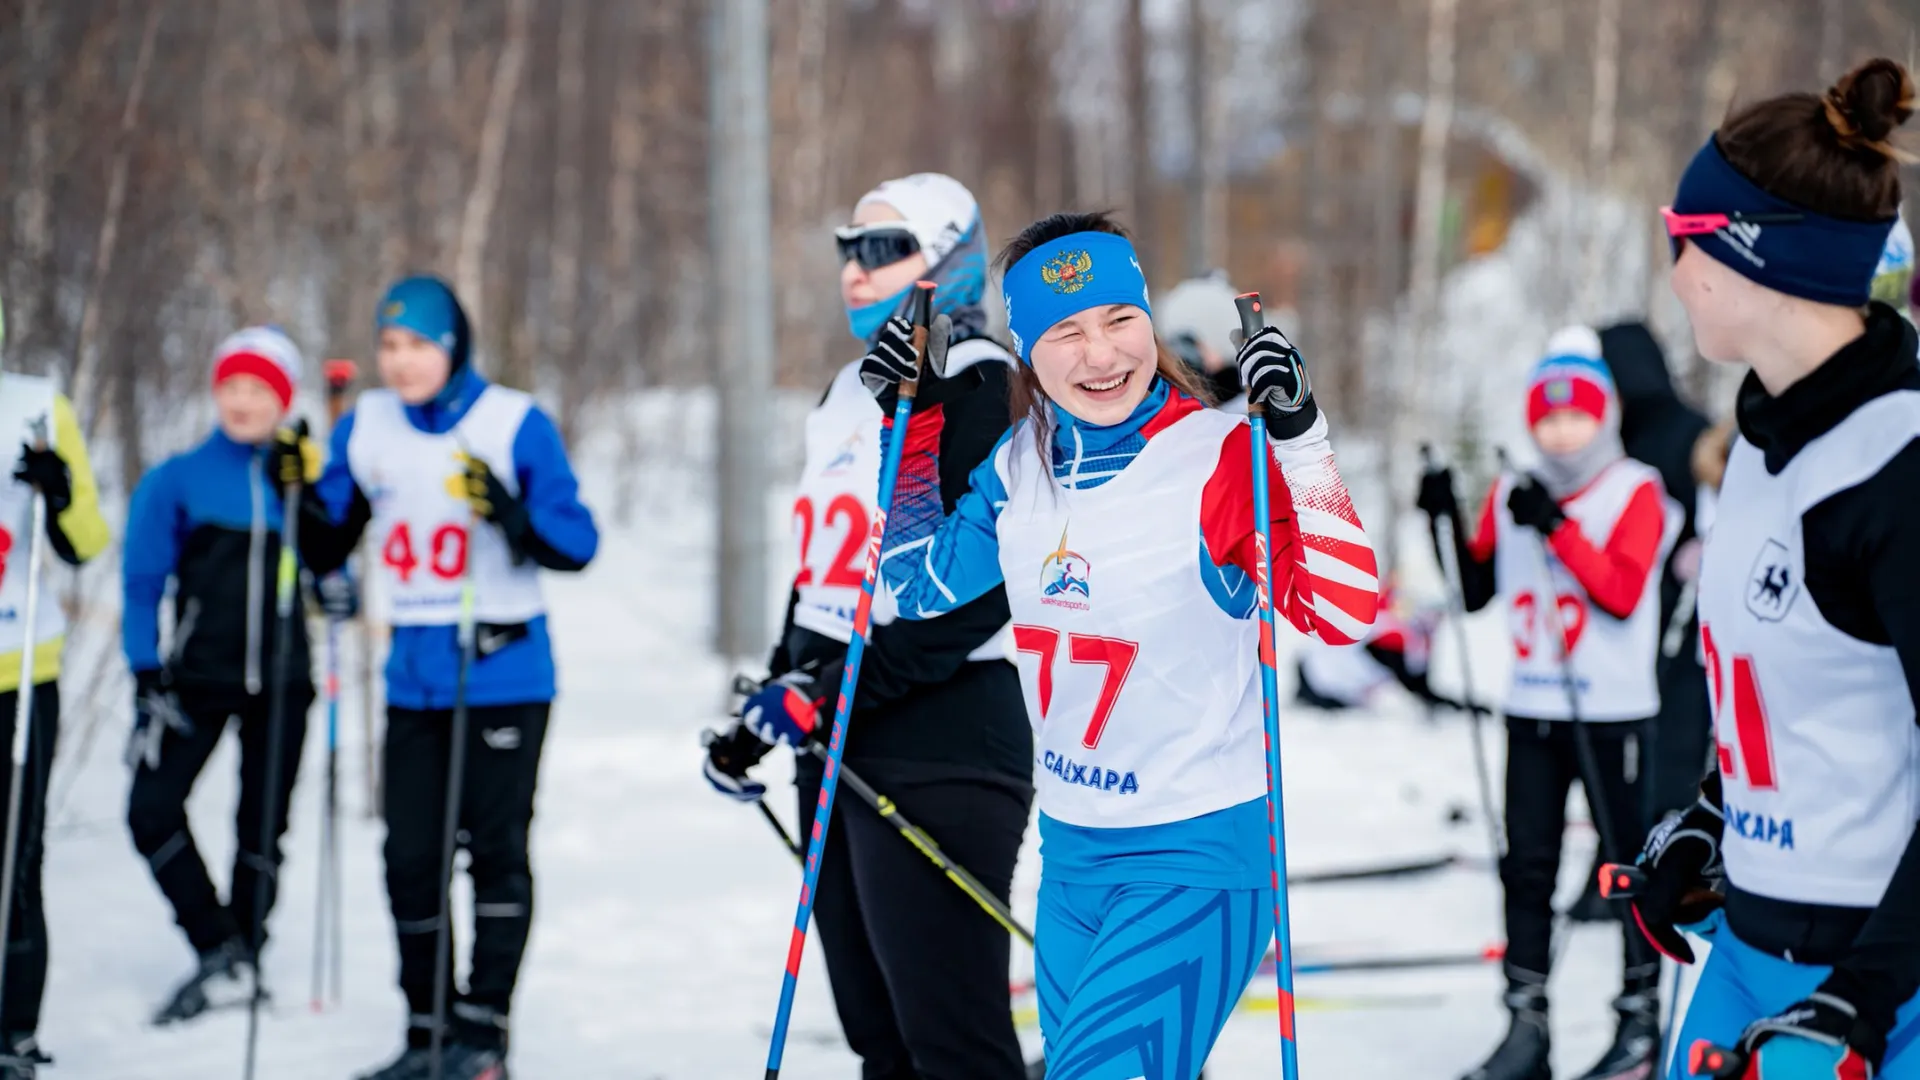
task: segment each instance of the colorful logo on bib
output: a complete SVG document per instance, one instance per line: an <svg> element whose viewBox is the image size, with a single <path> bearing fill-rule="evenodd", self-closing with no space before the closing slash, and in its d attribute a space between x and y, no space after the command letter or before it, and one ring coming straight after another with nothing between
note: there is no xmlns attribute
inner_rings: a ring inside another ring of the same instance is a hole
<svg viewBox="0 0 1920 1080"><path fill-rule="evenodd" d="M1746 607L1759 620L1778 622L1784 618L1797 596L1800 586L1793 569L1790 554L1785 545L1776 540L1768 539L1757 556L1749 575L1746 593Z"/></svg>
<svg viewBox="0 0 1920 1080"><path fill-rule="evenodd" d="M1093 281L1091 255L1085 250L1064 252L1044 262L1039 269L1042 280L1053 288L1056 293L1067 294L1075 293Z"/></svg>
<svg viewBox="0 0 1920 1080"><path fill-rule="evenodd" d="M861 443L861 434L857 432L852 435L839 447L834 456L822 470L822 476L834 476L842 474L857 462L857 451Z"/></svg>
<svg viewBox="0 0 1920 1080"><path fill-rule="evenodd" d="M1040 581L1041 604L1084 611L1090 608L1090 563L1081 555L1066 548L1067 534L1064 527L1060 544L1044 561Z"/></svg>

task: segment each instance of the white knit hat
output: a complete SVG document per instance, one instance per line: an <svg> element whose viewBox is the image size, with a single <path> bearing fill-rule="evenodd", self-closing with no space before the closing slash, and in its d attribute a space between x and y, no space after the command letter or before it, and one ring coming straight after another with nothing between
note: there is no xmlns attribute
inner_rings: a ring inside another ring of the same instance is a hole
<svg viewBox="0 0 1920 1080"><path fill-rule="evenodd" d="M280 401L283 409L288 408L299 385L303 359L297 346L284 332L273 326L257 326L244 329L229 336L216 347L213 357L212 381L214 386L235 375L250 375L260 379L273 389Z"/></svg>
<svg viewBox="0 0 1920 1080"><path fill-rule="evenodd" d="M859 200L855 209L872 202L885 203L900 214L906 227L915 237L930 267L941 264L979 218L978 204L971 192L952 176L930 172L915 174L883 182Z"/></svg>

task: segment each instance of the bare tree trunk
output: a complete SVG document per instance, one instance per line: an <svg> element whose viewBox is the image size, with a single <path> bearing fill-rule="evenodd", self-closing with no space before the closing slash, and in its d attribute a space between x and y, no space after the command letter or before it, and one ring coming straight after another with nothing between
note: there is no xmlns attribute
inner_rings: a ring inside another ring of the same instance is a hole
<svg viewBox="0 0 1920 1080"><path fill-rule="evenodd" d="M428 230L435 264L443 267L454 263L460 252L460 234L456 231L457 219L440 209L462 189L457 124L450 122L427 134L429 187L426 193L413 195L416 206L425 203L421 211L429 216ZM451 122L457 114L453 110L458 98L458 65L454 51L455 28L466 0L443 0L437 16L427 29L425 41L428 81L442 116ZM479 303L479 296L461 286L466 303Z"/></svg>
<svg viewBox="0 0 1920 1080"><path fill-rule="evenodd" d="M110 174L107 198L96 246L90 284L82 299L83 313L75 346L74 374L70 398L78 411L86 436L91 439L103 403L96 401L98 356L93 340L98 334L101 307L99 295L111 270L126 194L132 144L164 4L149 7L132 80L123 109Z"/></svg>
<svg viewBox="0 0 1920 1080"><path fill-rule="evenodd" d="M49 73L49 19L41 0L24 0L20 28L23 51L22 114L25 120L25 181L14 200L14 245L17 251L9 293L14 299L11 341L16 359L23 356L22 345L33 342L48 289L43 282L52 248L50 217L51 185L49 142L50 119L45 91Z"/></svg>
<svg viewBox="0 0 1920 1080"><path fill-rule="evenodd" d="M1399 360L1413 369L1394 383L1412 393L1401 401L1403 417L1405 407L1424 408L1427 400L1423 390L1429 379L1428 345L1437 311L1446 174L1446 152L1451 130L1455 89L1455 25L1458 0L1430 0L1427 46L1427 78L1420 136L1409 294L1408 341ZM1410 417L1424 430L1420 417Z"/></svg>
<svg viewBox="0 0 1920 1080"><path fill-rule="evenodd" d="M479 324L481 317L484 256L501 184L501 175L511 118L527 49L531 0L509 0L506 35L497 60L481 132L480 149L473 185L469 188L461 220L455 276L455 287L466 303L474 307L473 318Z"/></svg>
<svg viewBox="0 0 1920 1080"><path fill-rule="evenodd" d="M1187 175L1186 196L1186 277L1205 275L1215 265L1210 243L1212 232L1210 225L1209 158L1214 152L1211 138L1212 126L1209 122L1207 57L1208 29L1203 0L1187 0L1186 51L1185 60L1187 120L1191 134L1192 154Z"/></svg>
<svg viewBox="0 0 1920 1080"><path fill-rule="evenodd" d="M1128 131L1131 152L1128 156L1131 170L1128 201L1132 214L1132 225L1145 250L1151 252L1159 249L1154 212L1155 162L1150 111L1150 85L1147 71L1150 45L1144 17L1143 0L1128 0L1124 32Z"/></svg>
<svg viewBox="0 0 1920 1080"><path fill-rule="evenodd" d="M583 5L573 3L559 5L559 41L556 86L557 115L552 229L549 237L550 355L558 370L562 404L558 421L563 439L570 446L578 432L578 406L584 399L583 387L588 373L575 353L577 337L574 324L578 313L582 222L584 140L582 134L586 78L586 43L590 11Z"/></svg>
<svg viewBox="0 0 1920 1080"><path fill-rule="evenodd" d="M1586 168L1589 197L1600 197L1608 189L1615 136L1618 97L1620 46L1620 0L1598 0L1596 7L1596 27L1594 43L1594 85ZM1598 319L1604 263L1605 239L1603 229L1588 227L1584 232L1584 255L1576 319Z"/></svg>

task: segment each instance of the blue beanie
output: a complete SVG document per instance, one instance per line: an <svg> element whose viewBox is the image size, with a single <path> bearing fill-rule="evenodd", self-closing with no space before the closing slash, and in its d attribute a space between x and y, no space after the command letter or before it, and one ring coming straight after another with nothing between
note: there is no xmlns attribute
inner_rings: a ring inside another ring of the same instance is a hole
<svg viewBox="0 0 1920 1080"><path fill-rule="evenodd" d="M448 354L454 368L463 366L467 358L466 340L467 336L466 318L451 288L439 278L427 275L403 278L388 289L377 310L376 329L399 328L407 330L434 344Z"/></svg>

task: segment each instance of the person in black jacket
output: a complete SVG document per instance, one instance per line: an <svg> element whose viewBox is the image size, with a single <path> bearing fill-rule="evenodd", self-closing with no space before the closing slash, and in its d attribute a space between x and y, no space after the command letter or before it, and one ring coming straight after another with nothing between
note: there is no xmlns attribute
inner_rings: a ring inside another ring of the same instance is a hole
<svg viewBox="0 0 1920 1080"><path fill-rule="evenodd" d="M158 1026L186 1020L250 992L250 972L266 937L264 918L274 896L288 803L300 761L308 709L315 695L304 621L290 620L289 662L283 686L271 685L280 621L275 614L275 569L280 553L283 484L313 479L311 445L280 431L297 385L302 360L295 344L275 328L255 327L230 336L216 349L213 376L218 425L203 443L146 473L132 495L125 546L123 647L135 680L135 723L127 753L133 776L127 816L133 838L199 959L196 968L152 1018ZM236 851L227 900L220 899L188 826L185 800L230 723L237 727L241 743L240 796L236 819ZM277 690L283 708L277 790L267 791L270 695ZM171 645L162 652L159 613L169 579L174 582ZM274 851L260 851L269 804L274 808Z"/></svg>
<svg viewBox="0 0 1920 1080"><path fill-rule="evenodd" d="M1706 763L1712 729L1707 684L1697 653L1698 625L1687 584L1697 573L1700 544L1696 528L1697 485L1692 466L1693 446L1709 422L1676 394L1661 347L1643 321L1626 321L1599 330L1603 357L1614 376L1621 407L1621 440L1627 456L1658 469L1665 492L1681 506L1684 516L1681 530L1662 571L1660 589L1661 650L1656 660L1661 708L1646 728L1640 773L1645 820L1657 821L1669 810L1690 807L1696 798L1699 773ZM1601 899L1597 871L1606 856L1598 851L1582 897L1568 911L1577 922L1609 921L1617 917L1616 906ZM1684 598L1685 611L1675 616Z"/></svg>
<svg viewBox="0 0 1920 1080"><path fill-rule="evenodd" d="M1017 1080L1026 1074L1009 1009L1010 936L871 809L856 799L838 799L820 873L815 913L835 1000L848 1042L864 1062L864 1080ZM1032 799L1032 737L1017 677L1001 639L1010 614L1003 588L936 620L892 622L879 601L845 741L844 761L1005 902ZM901 482L937 485L948 513L1008 425L1008 351L984 335L985 239L977 205L963 185L941 174L918 174L882 184L858 203L852 225L838 230L843 292L852 331L874 349L910 350L901 311L916 279L936 281L935 307L955 323L944 377L923 371L905 440ZM743 706L747 722L710 737L705 775L724 794L755 802L766 792L746 771L771 749L771 711L824 739L831 722L862 574L889 408L875 405L854 362L844 366L806 423L807 454L793 513L801 563L781 637L772 652L769 684ZM798 754L798 802L803 833L815 810L822 771L819 760L806 748Z"/></svg>

